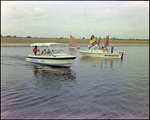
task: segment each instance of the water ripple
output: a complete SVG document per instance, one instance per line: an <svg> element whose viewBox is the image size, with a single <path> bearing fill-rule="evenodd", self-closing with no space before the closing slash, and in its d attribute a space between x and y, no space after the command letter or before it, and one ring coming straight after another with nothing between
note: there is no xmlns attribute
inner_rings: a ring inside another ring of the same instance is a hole
<svg viewBox="0 0 150 120"><path fill-rule="evenodd" d="M131 47L115 47L116 52L120 50L125 52L124 60L116 59L108 59L92 58L84 57L77 51L76 53L78 57L75 60L70 68L61 68L46 66L37 65L35 64L26 62L25 59L26 53L31 52L31 49L28 47L20 47L16 48L12 47L8 47L2 48L3 51L1 57L1 118L4 119L73 119L149 119L149 73L149 60L147 56L149 56L148 47L137 46L137 47L129 46ZM81 49L87 49L82 47L81 47ZM68 48L64 49L68 51ZM10 56L10 51L12 53Z"/></svg>

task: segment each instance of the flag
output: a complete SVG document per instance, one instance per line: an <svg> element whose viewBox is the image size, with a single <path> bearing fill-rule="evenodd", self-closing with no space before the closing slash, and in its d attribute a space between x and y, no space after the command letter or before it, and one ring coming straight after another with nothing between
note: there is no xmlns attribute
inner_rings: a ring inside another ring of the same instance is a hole
<svg viewBox="0 0 150 120"><path fill-rule="evenodd" d="M99 36L98 47L100 43L100 39L101 39Z"/></svg>
<svg viewBox="0 0 150 120"><path fill-rule="evenodd" d="M109 44L109 34L105 44L106 48Z"/></svg>
<svg viewBox="0 0 150 120"><path fill-rule="evenodd" d="M76 44L76 42L72 36L71 34L70 37L70 46L72 46Z"/></svg>
<svg viewBox="0 0 150 120"><path fill-rule="evenodd" d="M93 34L91 37L90 45L91 44L95 44L93 43L97 44L96 40Z"/></svg>

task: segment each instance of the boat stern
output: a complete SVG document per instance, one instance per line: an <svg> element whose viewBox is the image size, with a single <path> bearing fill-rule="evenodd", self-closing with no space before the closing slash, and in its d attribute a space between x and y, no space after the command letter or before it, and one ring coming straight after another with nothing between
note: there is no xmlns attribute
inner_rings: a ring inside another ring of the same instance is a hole
<svg viewBox="0 0 150 120"><path fill-rule="evenodd" d="M120 51L119 54L121 55L121 59L123 59L124 52Z"/></svg>

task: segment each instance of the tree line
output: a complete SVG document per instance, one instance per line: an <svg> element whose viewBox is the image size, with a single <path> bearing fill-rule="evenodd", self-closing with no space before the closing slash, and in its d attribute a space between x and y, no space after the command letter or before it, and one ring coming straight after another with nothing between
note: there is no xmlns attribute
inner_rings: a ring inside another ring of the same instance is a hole
<svg viewBox="0 0 150 120"><path fill-rule="evenodd" d="M131 40L144 41L149 41L149 39L142 39L128 38L130 39L126 38L121 38L113 37L108 39L113 40ZM1 37L12 38L49 38L47 37L33 37L29 36L25 37L17 37L16 35L12 36L8 35L6 36L2 36L1 34ZM61 38L53 37L55 38L49 37L51 39L68 39L70 38L60 37ZM91 38L80 37L79 39L86 40L84 39L89 39ZM107 39L108 36L105 37L100 39L106 40L104 39ZM98 40L100 38L96 37L94 37ZM74 39L76 39L75 36Z"/></svg>

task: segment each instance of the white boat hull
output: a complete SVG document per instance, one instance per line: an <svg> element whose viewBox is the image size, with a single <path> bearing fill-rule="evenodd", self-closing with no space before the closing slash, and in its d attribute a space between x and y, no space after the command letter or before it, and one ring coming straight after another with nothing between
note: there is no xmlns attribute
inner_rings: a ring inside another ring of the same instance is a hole
<svg viewBox="0 0 150 120"><path fill-rule="evenodd" d="M34 55L27 55L26 60L26 61L38 64L46 65L55 66L66 67L70 67L73 61L76 57L77 56L70 56L72 55L68 56L52 56L54 55L48 56L49 55L45 56L41 56L43 55L38 56Z"/></svg>
<svg viewBox="0 0 150 120"><path fill-rule="evenodd" d="M99 50L89 50L87 51L78 51L84 56L96 57L107 58L121 58L122 60L124 53L122 52L113 52L113 53L105 51Z"/></svg>

